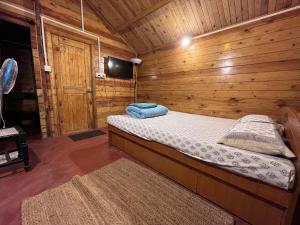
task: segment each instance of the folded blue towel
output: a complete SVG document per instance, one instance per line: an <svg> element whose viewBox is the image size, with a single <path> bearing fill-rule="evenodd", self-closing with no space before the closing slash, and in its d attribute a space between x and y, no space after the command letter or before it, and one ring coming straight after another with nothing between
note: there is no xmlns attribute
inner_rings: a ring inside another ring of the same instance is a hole
<svg viewBox="0 0 300 225"><path fill-rule="evenodd" d="M153 108L149 108L143 109L133 106L129 105L126 109L126 113L127 112L129 116L137 118L143 119L160 116L165 115L168 113L168 108L164 106L160 105L157 105L157 106Z"/></svg>
<svg viewBox="0 0 300 225"><path fill-rule="evenodd" d="M129 106L134 106L142 109L153 108L157 106L157 104L153 103L131 103L133 104L129 104Z"/></svg>

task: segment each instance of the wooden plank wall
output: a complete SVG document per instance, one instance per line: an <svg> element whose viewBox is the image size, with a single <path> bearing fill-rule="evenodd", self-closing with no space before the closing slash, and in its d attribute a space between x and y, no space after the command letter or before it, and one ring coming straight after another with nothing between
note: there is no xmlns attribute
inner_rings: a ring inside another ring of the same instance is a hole
<svg viewBox="0 0 300 225"><path fill-rule="evenodd" d="M125 106L134 100L135 92L134 86L135 80L128 80L106 79L106 80L96 79L96 96L97 118L97 126L100 127L106 126L106 116L114 114L120 114L124 113ZM101 56L105 57L109 55L127 60L135 56L136 53L117 35L113 35L104 25L100 19L92 9L84 2L84 23L86 31L99 35L101 44ZM78 28L82 27L81 26L80 0L40 0L41 8L41 14L45 15L59 21ZM4 0L6 1L30 9L34 8L32 0ZM54 131L50 129L51 135L55 135ZM47 99L51 99L50 95ZM51 123L47 126L51 127Z"/></svg>
<svg viewBox="0 0 300 225"><path fill-rule="evenodd" d="M106 116L114 114L123 114L126 105L133 101L135 95L134 86L135 80L123 80L106 78L105 80L100 79L96 79L96 97L97 119L97 126L102 127L106 126ZM106 57L110 55L127 60L135 56L135 52L117 35L112 35L89 6L84 3L85 31L91 32L100 36L101 57ZM80 7L80 1L54 0L43 0L41 3L41 13L60 21L80 28L81 24Z"/></svg>
<svg viewBox="0 0 300 225"><path fill-rule="evenodd" d="M34 10L34 0L3 0L1 1L11 3L26 9ZM20 13L21 12L15 11L16 13Z"/></svg>
<svg viewBox="0 0 300 225"><path fill-rule="evenodd" d="M251 113L267 114L277 118L279 106L291 106L300 111L300 15L299 11L289 15L277 17L238 28L229 30L203 38L195 40L192 46L187 49L180 47L166 49L150 53L142 56L143 62L139 68L138 81L138 101L155 102L166 105L172 110L230 118L237 118L243 115Z"/></svg>

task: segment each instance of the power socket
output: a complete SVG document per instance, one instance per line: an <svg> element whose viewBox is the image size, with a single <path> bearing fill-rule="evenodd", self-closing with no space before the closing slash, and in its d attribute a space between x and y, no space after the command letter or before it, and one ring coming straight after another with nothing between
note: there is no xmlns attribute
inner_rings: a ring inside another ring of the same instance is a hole
<svg viewBox="0 0 300 225"><path fill-rule="evenodd" d="M44 71L47 72L51 72L52 70L51 66L47 65L44 65Z"/></svg>
<svg viewBox="0 0 300 225"><path fill-rule="evenodd" d="M96 74L96 78L105 79L106 78L106 74L97 72Z"/></svg>

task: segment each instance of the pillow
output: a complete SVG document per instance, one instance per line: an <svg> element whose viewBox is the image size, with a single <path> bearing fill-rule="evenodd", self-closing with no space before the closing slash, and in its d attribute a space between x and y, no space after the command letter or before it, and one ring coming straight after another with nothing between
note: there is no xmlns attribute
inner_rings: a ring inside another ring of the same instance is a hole
<svg viewBox="0 0 300 225"><path fill-rule="evenodd" d="M239 121L240 122L244 123L245 122L254 122L271 123L275 123L269 116L263 115L254 114L250 114L240 118Z"/></svg>
<svg viewBox="0 0 300 225"><path fill-rule="evenodd" d="M281 136L283 136L284 132L284 126L280 124L278 124L272 120L269 116L263 115L253 114L249 114L239 119L238 122L242 122L240 123L247 122L256 122L267 123L271 123L276 124L276 128Z"/></svg>
<svg viewBox="0 0 300 225"><path fill-rule="evenodd" d="M244 122L240 123L237 123L218 143L246 150L251 151L257 152L270 155L281 155L286 157L291 158L295 157L294 153L285 145L280 135L277 130L277 126L271 123L251 122Z"/></svg>

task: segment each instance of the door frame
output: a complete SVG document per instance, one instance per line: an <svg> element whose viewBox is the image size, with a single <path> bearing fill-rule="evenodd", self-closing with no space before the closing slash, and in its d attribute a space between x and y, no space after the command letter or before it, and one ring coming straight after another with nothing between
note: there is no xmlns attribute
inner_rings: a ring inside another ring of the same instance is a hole
<svg viewBox="0 0 300 225"><path fill-rule="evenodd" d="M49 104L50 124L50 130L51 136L60 136L62 133L60 127L59 118L59 112L57 100L57 94L56 75L53 61L52 40L52 34L69 39L76 41L82 42L89 45L91 49L91 70L92 103L92 116L93 114L92 123L92 129L97 128L96 93L96 79L95 75L98 68L97 62L99 61L98 56L98 44L97 39L83 33L77 32L70 29L63 28L59 26L52 24L45 23L45 32L46 46L48 58L48 63L51 67L52 71L45 74L47 82L48 100Z"/></svg>

